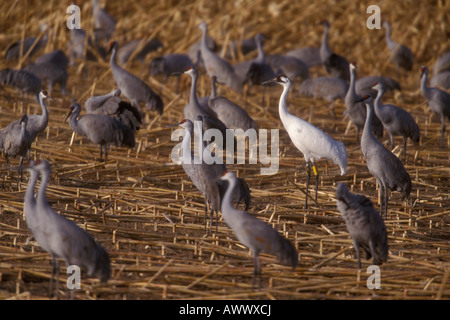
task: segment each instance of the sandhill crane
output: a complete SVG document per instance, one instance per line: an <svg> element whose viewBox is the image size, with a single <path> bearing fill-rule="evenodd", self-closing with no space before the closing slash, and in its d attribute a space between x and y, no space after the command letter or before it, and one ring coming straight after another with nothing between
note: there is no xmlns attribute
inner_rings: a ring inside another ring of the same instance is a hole
<svg viewBox="0 0 450 320"><path fill-rule="evenodd" d="M110 47L110 52L112 52L110 60L110 67L115 81L122 94L130 100L132 105L136 107L141 111L140 104L141 102L145 104L148 109L157 111L160 115L163 113L164 105L163 101L160 96L153 91L145 82L117 65L116 58L118 47L118 42L111 42Z"/></svg>
<svg viewBox="0 0 450 320"><path fill-rule="evenodd" d="M330 102L329 108L332 112L333 116L335 116L335 108L336 100L340 99L344 100L346 95L348 91L349 86L347 82L341 78L335 77L328 77L324 76L322 77L314 78L310 78L303 81L300 85L299 93L304 96L324 99Z"/></svg>
<svg viewBox="0 0 450 320"><path fill-rule="evenodd" d="M39 102L39 93L42 89L42 83L40 79L34 73L24 70L19 70L6 68L1 70L0 71L0 85L4 85L14 87L18 89L22 99L24 93L30 95L34 95L37 102Z"/></svg>
<svg viewBox="0 0 450 320"><path fill-rule="evenodd" d="M428 70L428 66L421 66L421 80L420 89L422 94L426 100L432 112L440 117L441 125L441 133L440 146L442 147L443 145L445 129L445 116L450 120L450 94L440 89L427 86Z"/></svg>
<svg viewBox="0 0 450 320"><path fill-rule="evenodd" d="M6 50L5 57L7 61L15 60L19 59L21 47L22 47L22 57L25 57L29 50L28 58L30 58L43 47L44 47L48 40L47 30L47 26L44 22L40 27L41 32L44 32L43 37L39 40L35 37L29 37L25 38L22 45L22 40L17 41L11 44Z"/></svg>
<svg viewBox="0 0 450 320"><path fill-rule="evenodd" d="M120 89L114 89L113 91L104 95L97 96L93 96L86 100L84 106L87 113L98 114L104 114L112 117L131 128L134 133L139 130L142 123L142 116L137 109L127 102L121 100L120 97L121 92Z"/></svg>
<svg viewBox="0 0 450 320"><path fill-rule="evenodd" d="M384 94L385 88L382 83L376 83L372 88L378 91L378 94L375 100L374 105L375 114L377 115L390 137L391 149L394 149L394 135L400 135L403 139L403 161L406 162L406 148L407 144L406 141L409 137L414 143L418 143L420 139L420 131L419 127L409 112L397 106L389 104L382 105L381 100Z"/></svg>
<svg viewBox="0 0 450 320"><path fill-rule="evenodd" d="M56 64L63 68L67 68L69 65L70 61L64 51L60 49L56 49L56 50L43 54L36 58L37 59L33 62L38 64L47 63L51 63Z"/></svg>
<svg viewBox="0 0 450 320"><path fill-rule="evenodd" d="M391 52L392 60L395 64L397 69L402 69L409 72L412 68L414 61L414 56L411 50L406 46L402 44L398 44L391 39L391 29L390 25L388 21L384 21L383 26L386 30L385 38L388 47Z"/></svg>
<svg viewBox="0 0 450 320"><path fill-rule="evenodd" d="M383 203L385 220L387 218L388 204L388 193L387 188L403 193L403 199L409 198L412 186L410 177L403 165L401 161L378 140L374 137L372 130L372 119L374 112L373 100L371 96L364 96L361 100L365 102L367 111L366 120L361 140L361 149L366 161L367 167L376 180L379 188L380 196L380 215L383 216Z"/></svg>
<svg viewBox="0 0 450 320"><path fill-rule="evenodd" d="M219 82L224 84L238 93L242 93L242 85L239 80L233 68L230 63L220 57L210 50L207 44L207 26L206 22L202 22L198 27L202 30L202 38L200 46L202 60L204 64L206 70L209 77L216 76Z"/></svg>
<svg viewBox="0 0 450 320"><path fill-rule="evenodd" d="M196 65L197 68L201 68L204 71L205 67L201 54L201 44L202 40L201 40L189 46L187 54L190 57L192 61L195 61ZM213 38L208 35L207 34L206 41L208 49L213 52L217 52L218 48L218 46Z"/></svg>
<svg viewBox="0 0 450 320"><path fill-rule="evenodd" d="M44 90L42 90L39 95L39 100L42 112L42 115L32 115L28 116L27 124L25 129L29 132L31 141L34 142L37 136L44 131L47 127L49 119L48 108L47 110L46 101L47 99L52 100L54 99ZM19 119L14 121L9 124L4 129L5 132L12 130L12 127L20 127L23 119ZM28 158L30 158L29 155L29 150L28 153Z"/></svg>
<svg viewBox="0 0 450 320"><path fill-rule="evenodd" d="M197 96L196 89L197 85L198 75L196 68L192 67L188 67L184 73L190 75L192 80L191 84L190 95L188 103L184 108L184 114L185 118L190 120L193 122L197 120L198 116L202 117L203 128L205 131L209 129L215 129L219 130L222 134L223 140L224 138L222 148L225 148L226 144L226 131L227 127L221 120L217 118L217 114L213 110L208 107L206 108L200 105Z"/></svg>
<svg viewBox="0 0 450 320"><path fill-rule="evenodd" d="M28 187L24 199L24 205L26 221L34 237L40 246L52 256L52 272L49 292L51 297L53 293L53 280L56 274L57 299L59 296L59 259L63 259L67 266L72 265L76 265L81 268L86 268L89 277L98 277L101 282L107 282L110 277L111 270L109 256L105 249L93 239L91 235L85 231L72 221L56 213L50 206L46 197L46 189L50 180L51 170L50 164L46 160L42 160L32 164L25 169L31 173ZM34 198L34 189L39 173L41 174L41 183L36 198Z"/></svg>
<svg viewBox="0 0 450 320"><path fill-rule="evenodd" d="M366 120L366 108L363 102L356 102L358 101L362 101L362 96L358 95L355 88L356 82L356 72L357 66L353 63L349 63L350 78L350 82L349 89L345 98L346 112L345 110L344 115L348 116L350 120L356 128L356 143L360 144L359 133L363 128ZM375 114L372 119L372 127L377 138L381 138L383 135L383 125Z"/></svg>
<svg viewBox="0 0 450 320"><path fill-rule="evenodd" d="M180 79L183 72L189 67L195 65L191 59L188 55L180 53L181 54L167 54L163 56L157 57L152 60L150 66L150 73L153 77L159 74L164 74L163 83L166 83L169 77L175 75L177 78L176 89L176 93L180 92L179 91Z"/></svg>
<svg viewBox="0 0 450 320"><path fill-rule="evenodd" d="M216 96L216 84L217 80L215 76L213 76L212 81L212 91L211 95L208 100L209 107L215 112L217 116L224 124L227 128L232 129L241 129L245 132L249 129L257 130L257 126L255 122L245 110L240 106L231 101L227 98L222 96Z"/></svg>
<svg viewBox="0 0 450 320"><path fill-rule="evenodd" d="M397 81L390 77L386 76L379 76L374 75L370 76L365 76L360 78L356 80L355 85L356 94L362 97L362 96L369 95L375 98L377 97L378 91L372 88L375 83L379 83L384 84L385 92L392 91L401 91L401 85Z"/></svg>
<svg viewBox="0 0 450 320"><path fill-rule="evenodd" d="M220 196L219 187L216 182L217 177L220 176L223 171L226 171L225 165L216 163L208 164L194 155L191 151L191 138L193 135L194 129L194 125L192 121L188 119L183 119L178 125L185 129L181 147L181 163L185 172L199 191L203 194L205 203L205 230L206 230L208 210L208 203L210 208L210 217L211 221L210 225L212 226L213 213L216 212L216 215L220 210ZM236 203L236 207L242 199L246 208L248 208L251 198L248 186L244 181L240 179L239 187L236 191L235 197ZM205 145L200 146L199 152L203 152Z"/></svg>
<svg viewBox="0 0 450 320"><path fill-rule="evenodd" d="M308 46L307 47L303 47L294 49L291 50L286 53L287 56L292 56L300 60L305 63L308 68L317 65L321 65L322 61L320 57L320 49L316 47L312 47Z"/></svg>
<svg viewBox="0 0 450 320"><path fill-rule="evenodd" d="M100 146L100 162L102 162L103 150L105 154L105 161L107 161L108 146L112 144L119 147L125 146L123 147L133 148L135 145L135 138L134 133L131 128L123 124L118 120L107 115L101 114L87 114L79 119L77 119L81 112L81 106L77 103L73 103L65 120L66 121L70 116L69 124L72 130L77 134L87 137L91 142Z"/></svg>
<svg viewBox="0 0 450 320"><path fill-rule="evenodd" d="M117 22L107 11L99 6L98 0L93 0L92 9L92 14L94 21L94 33L95 41L98 42L105 41L109 41L115 31Z"/></svg>
<svg viewBox="0 0 450 320"><path fill-rule="evenodd" d="M232 205L232 199L233 191L237 184L236 174L231 171L225 171L219 181L227 181L228 185L221 202L221 209L222 215L226 223L232 230L240 242L252 251L254 258L254 269L252 285L254 288L256 276L258 279L258 289L261 289L261 265L259 255L262 252L277 256L280 263L292 266L293 271L298 263L298 254L295 248L290 241L285 238L271 226L246 212L235 209Z"/></svg>
<svg viewBox="0 0 450 320"><path fill-rule="evenodd" d="M345 183L339 183L336 192L336 200L338 209L344 219L348 231L353 241L358 263L358 269L361 269L360 252L361 247L364 251L368 259L372 258L372 265L379 265L387 260L389 247L385 224L382 218L373 206L371 201L366 196L351 193L348 189Z"/></svg>
<svg viewBox="0 0 450 320"><path fill-rule="evenodd" d="M55 84L59 84L60 88L62 94L66 95L67 93L66 88L68 76L68 73L66 68L58 64L49 62L41 63L34 62L24 66L23 70L29 71L34 74L41 79L42 82L46 82L49 92L51 92Z"/></svg>
<svg viewBox="0 0 450 320"><path fill-rule="evenodd" d="M440 55L439 55L434 64L433 69L433 74L436 75L442 72L446 72L450 71L450 50L446 51Z"/></svg>
<svg viewBox="0 0 450 320"><path fill-rule="evenodd" d="M319 179L315 161L323 158L331 161L340 167L341 175L346 174L347 162L347 152L343 143L333 139L327 134L310 123L289 113L287 109L287 96L291 87L291 82L288 77L281 75L271 81L281 85L284 88L279 101L279 112L280 118L292 142L304 156L306 162L307 172L307 178L305 204L306 209L308 206L307 201L309 184L311 173L311 162L315 178L315 199L317 203L318 178Z"/></svg>
<svg viewBox="0 0 450 320"><path fill-rule="evenodd" d="M134 39L121 46L117 54L118 63L122 66L125 65L134 52L139 46L144 39ZM144 63L145 57L150 53L157 50L164 45L156 38L152 38L146 42L140 50L135 55L135 60L139 61L140 63Z"/></svg>
<svg viewBox="0 0 450 320"><path fill-rule="evenodd" d="M328 21L323 21L319 23L325 27L321 45L319 51L322 62L326 70L329 75L342 78L343 80L350 81L349 64L346 58L335 53L330 49L328 42L328 36L330 25Z"/></svg>

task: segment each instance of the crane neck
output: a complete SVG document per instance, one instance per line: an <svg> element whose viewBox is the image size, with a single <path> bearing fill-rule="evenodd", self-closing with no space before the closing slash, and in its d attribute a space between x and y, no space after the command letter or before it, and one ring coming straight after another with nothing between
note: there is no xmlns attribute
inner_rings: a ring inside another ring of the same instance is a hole
<svg viewBox="0 0 450 320"><path fill-rule="evenodd" d="M353 96L356 96L356 88L355 90L356 82L356 72L355 68L351 68L350 71L350 78L349 93L350 91Z"/></svg>
<svg viewBox="0 0 450 320"><path fill-rule="evenodd" d="M41 170L41 182L37 195L37 201L41 204L48 205L46 194L46 191L48 184L50 176L50 172L47 170Z"/></svg>
<svg viewBox="0 0 450 320"><path fill-rule="evenodd" d="M390 24L386 23L384 26L386 30L385 36L386 42L388 46L388 48L392 51L396 49L397 43L392 40L391 37L391 31Z"/></svg>
<svg viewBox="0 0 450 320"><path fill-rule="evenodd" d="M224 195L221 202L221 211L224 217L225 220L230 214L230 213L235 211L235 210L232 205L232 201L234 190L236 186L237 180L235 176L232 177L227 179L228 183L228 186Z"/></svg>
<svg viewBox="0 0 450 320"><path fill-rule="evenodd" d="M189 104L198 107L200 106L198 100L196 91L198 76L197 72L192 72L191 75L192 80L190 92Z"/></svg>
<svg viewBox="0 0 450 320"><path fill-rule="evenodd" d="M366 143L362 143L368 140L374 140L378 141L375 137L372 131L372 127L373 109L373 101L370 101L370 103L365 103L366 107L366 118L361 140L361 147L364 154L365 154L365 150Z"/></svg>
<svg viewBox="0 0 450 320"><path fill-rule="evenodd" d="M421 80L420 86L420 90L421 90L423 96L426 97L428 96L428 89L429 89L427 85L428 75L428 70L425 70L423 73Z"/></svg>
<svg viewBox="0 0 450 320"><path fill-rule="evenodd" d="M117 50L117 45L114 45L114 48L113 46L112 51L110 59L110 65L112 69L115 68L120 68L117 64L116 60Z"/></svg>
<svg viewBox="0 0 450 320"><path fill-rule="evenodd" d="M209 98L209 102L210 101L216 98L217 97L217 93L216 84L217 80L216 79L212 79L212 83L211 94Z"/></svg>
<svg viewBox="0 0 450 320"><path fill-rule="evenodd" d="M280 97L279 104L279 112L281 120L284 121L284 120L289 114L288 110L287 109L287 96L289 92L291 85L291 84L292 83L288 82L283 85L283 91Z"/></svg>
<svg viewBox="0 0 450 320"><path fill-rule="evenodd" d="M70 118L69 123L70 126L72 130L76 133L80 135L84 135L84 133L80 127L79 124L78 119L77 119L81 112L81 108L77 107L78 108L75 108Z"/></svg>
<svg viewBox="0 0 450 320"><path fill-rule="evenodd" d="M36 199L34 197L34 190L37 183L38 175L38 171L34 170L31 170L30 173L29 183L25 194L24 199L25 203L30 205L30 204L34 205L36 203Z"/></svg>
<svg viewBox="0 0 450 320"><path fill-rule="evenodd" d="M258 52L257 57L255 59L256 62L263 63L265 62L265 55L262 44L262 41L259 37L256 41L257 48Z"/></svg>
<svg viewBox="0 0 450 320"><path fill-rule="evenodd" d="M326 25L324 31L322 39L322 41L320 49L320 56L323 62L324 61L332 54L332 52L328 44L328 40L329 26Z"/></svg>
<svg viewBox="0 0 450 320"><path fill-rule="evenodd" d="M384 89L380 89L382 88L378 89L378 93L374 101L374 106L375 112L376 114L377 110L380 110L382 106L381 101L382 97L384 94Z"/></svg>
<svg viewBox="0 0 450 320"><path fill-rule="evenodd" d="M181 160L183 164L191 164L192 162L193 156L191 150L191 139L193 131L192 125L191 125L186 128L185 127L185 132L183 138L181 146L181 154L182 160Z"/></svg>
<svg viewBox="0 0 450 320"><path fill-rule="evenodd" d="M209 48L207 44L207 27L205 26L203 30L202 28L202 34L201 45L205 51L206 50L209 51Z"/></svg>

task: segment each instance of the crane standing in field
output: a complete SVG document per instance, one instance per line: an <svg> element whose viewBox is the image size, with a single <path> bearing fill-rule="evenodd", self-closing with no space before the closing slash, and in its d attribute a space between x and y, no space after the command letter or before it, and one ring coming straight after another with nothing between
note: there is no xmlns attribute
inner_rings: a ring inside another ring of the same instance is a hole
<svg viewBox="0 0 450 320"><path fill-rule="evenodd" d="M380 83L376 83L372 88L378 91L374 107L375 113L379 118L390 137L391 149L394 149L394 135L400 135L403 139L403 161L406 161L406 148L407 144L406 141L409 137L414 143L418 143L420 139L420 131L419 127L409 112L399 107L390 104L382 105L381 100L385 91L385 86Z"/></svg>
<svg viewBox="0 0 450 320"><path fill-rule="evenodd" d="M110 47L110 52L112 52L110 60L110 67L115 81L122 94L130 100L132 105L139 109L141 112L140 103L144 103L149 110L157 111L160 116L163 113L164 105L163 101L160 96L155 93L145 82L117 65L116 58L118 47L118 42L111 42Z"/></svg>
<svg viewBox="0 0 450 320"><path fill-rule="evenodd" d="M242 84L230 63L220 57L210 50L207 43L207 26L206 22L202 22L198 27L202 30L202 37L200 47L202 60L206 70L209 77L216 76L219 82L224 84L238 93L242 93Z"/></svg>
<svg viewBox="0 0 450 320"><path fill-rule="evenodd" d="M51 168L49 163L45 159L35 163L31 163L26 169L31 173L29 184L25 196L24 203L25 215L27 224L34 237L41 247L51 255L53 265L49 291L51 297L53 292L53 282L56 274L57 299L59 296L59 259L61 258L65 261L67 266L72 265L76 265L82 268L87 268L88 276L91 277L95 276L99 278L101 282L106 282L110 277L111 270L109 256L105 249L94 240L91 236L72 221L58 214L50 207L46 197L46 189L48 185L51 173ZM40 172L41 178L41 183L36 198L34 198L34 187Z"/></svg>
<svg viewBox="0 0 450 320"><path fill-rule="evenodd" d="M221 209L222 215L226 223L232 230L240 242L252 251L254 258L254 268L252 286L254 288L256 277L258 278L258 289L261 289L261 264L259 256L260 252L263 252L277 256L281 264L291 265L294 271L298 261L298 254L294 246L284 237L268 224L260 220L246 212L235 209L232 205L232 196L237 183L237 178L234 172L229 171L225 171L218 181L227 181L228 185L221 202Z"/></svg>
<svg viewBox="0 0 450 320"><path fill-rule="evenodd" d="M305 204L305 208L309 207L307 203L309 185L311 174L311 162L315 178L315 200L317 203L318 178L319 180L318 171L315 164L315 161L323 158L331 161L340 167L341 175L346 174L347 162L347 152L343 143L333 139L327 134L310 123L289 113L287 109L286 102L288 93L291 87L291 82L288 77L281 75L271 81L281 85L284 88L279 101L279 112L280 118L291 140L297 148L304 156L307 168L307 178Z"/></svg>
<svg viewBox="0 0 450 320"><path fill-rule="evenodd" d="M389 22L383 21L383 26L386 30L385 38L388 47L391 52L393 62L396 64L397 70L401 68L406 71L411 71L414 61L414 56L411 50L407 47L405 45L399 44L393 41L390 36L391 34L391 28Z"/></svg>
<svg viewBox="0 0 450 320"><path fill-rule="evenodd" d="M380 197L380 215L383 216L383 206L385 219L387 219L388 203L388 186L391 190L395 190L402 193L404 199L409 198L412 186L410 177L400 160L379 141L375 137L372 132L372 119L374 112L373 100L371 96L365 96L361 99L366 103L367 113L366 120L361 140L361 149L366 161L368 169L375 178L379 187Z"/></svg>
<svg viewBox="0 0 450 320"><path fill-rule="evenodd" d="M176 93L179 94L180 79L183 72L189 67L194 65L194 64L190 57L186 54L180 54L167 54L163 56L157 57L152 60L150 66L150 73L153 77L159 74L164 74L163 83L166 83L169 77L175 75L177 78L176 89Z"/></svg>
<svg viewBox="0 0 450 320"><path fill-rule="evenodd" d="M368 259L372 258L372 265L379 265L387 260L389 247L385 224L382 218L377 212L369 198L362 195L352 194L344 183L339 183L336 192L336 197L337 207L345 221L347 229L353 241L358 263L358 269L361 269L360 252L360 247L364 250Z"/></svg>
<svg viewBox="0 0 450 320"><path fill-rule="evenodd" d="M42 89L42 81L34 73L24 70L19 70L7 68L0 70L0 86L4 85L14 87L18 89L22 100L24 93L28 95L34 95L37 102L39 102L39 93Z"/></svg>
<svg viewBox="0 0 450 320"><path fill-rule="evenodd" d="M422 94L426 100L432 112L440 117L441 125L441 130L440 147L444 146L443 145L445 130L445 116L450 120L450 94L440 89L427 86L428 72L428 66L421 66L421 80L420 89Z"/></svg>
<svg viewBox="0 0 450 320"><path fill-rule="evenodd" d="M134 133L131 128L123 124L118 120L107 115L101 114L87 114L79 119L77 119L81 112L81 107L78 103L74 103L71 107L70 111L66 117L65 122L70 117L69 125L74 132L80 135L85 136L92 142L100 146L100 162L102 161L103 151L105 155L105 161L107 161L108 146L112 144L120 147L124 146L132 149L135 145L135 138Z"/></svg>

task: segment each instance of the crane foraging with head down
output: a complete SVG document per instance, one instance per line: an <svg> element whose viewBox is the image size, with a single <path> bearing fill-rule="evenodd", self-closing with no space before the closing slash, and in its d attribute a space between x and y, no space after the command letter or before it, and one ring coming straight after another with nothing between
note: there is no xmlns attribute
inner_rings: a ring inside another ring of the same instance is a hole
<svg viewBox="0 0 450 320"><path fill-rule="evenodd" d="M305 204L306 209L308 206L307 201L309 184L311 175L311 162L315 178L315 200L317 203L318 178L319 180L318 172L314 161L324 158L331 161L340 167L341 175L346 174L347 164L347 152L343 143L332 138L327 134L310 123L289 113L287 109L287 104L286 102L288 93L291 87L291 81L288 77L281 75L271 81L279 84L284 88L279 101L279 112L280 118L291 140L294 144L304 156L307 168L307 178Z"/></svg>
<svg viewBox="0 0 450 320"><path fill-rule="evenodd" d="M352 238L357 258L358 269L361 269L360 252L360 247L364 250L368 259L372 258L372 265L379 265L387 260L389 247L385 224L382 218L373 206L371 200L364 196L356 194L352 194L344 183L339 183L336 192L336 197L337 207L345 221L347 230Z"/></svg>
<svg viewBox="0 0 450 320"><path fill-rule="evenodd" d="M225 193L222 198L221 205L221 212L226 223L232 230L240 242L252 251L254 258L253 286L254 288L255 278L258 277L258 289L261 289L261 265L259 256L260 252L263 252L277 256L281 264L291 265L294 271L298 261L298 254L295 248L290 241L285 238L271 226L246 212L235 209L232 205L232 198L234 190L237 184L237 178L234 172L228 171L224 171L219 181L224 181L228 182Z"/></svg>

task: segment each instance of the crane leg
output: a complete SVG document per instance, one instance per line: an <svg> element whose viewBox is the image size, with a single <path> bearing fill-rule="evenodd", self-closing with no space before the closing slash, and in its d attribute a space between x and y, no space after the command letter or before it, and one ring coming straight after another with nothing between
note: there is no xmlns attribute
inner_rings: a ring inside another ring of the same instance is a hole
<svg viewBox="0 0 450 320"><path fill-rule="evenodd" d="M258 290L262 289L261 288L261 266L260 262L259 253L255 253L254 256L254 263L255 265L253 274L252 285L252 290L254 290L255 284L255 279L258 283Z"/></svg>
<svg viewBox="0 0 450 320"><path fill-rule="evenodd" d="M361 269L360 252L359 246L358 242L354 241L353 242L356 254L357 259L357 263L358 269L359 270Z"/></svg>
<svg viewBox="0 0 450 320"><path fill-rule="evenodd" d="M56 297L59 301L59 261L56 257L52 257L52 271L49 288L49 296L52 297L53 297L53 289L54 291L53 284L54 278L56 278Z"/></svg>
<svg viewBox="0 0 450 320"><path fill-rule="evenodd" d="M315 201L317 204L317 199L318 187L319 177L317 167L316 168L314 161L313 163L313 167L312 165L313 172L315 176Z"/></svg>
<svg viewBox="0 0 450 320"><path fill-rule="evenodd" d="M311 171L309 160L307 163L307 180L306 187L305 204L305 209L309 208L308 207L308 193L310 181Z"/></svg>
<svg viewBox="0 0 450 320"><path fill-rule="evenodd" d="M207 217L208 213L207 204L207 198L205 194L204 198L204 202L205 216L205 233L207 230L207 224L208 220Z"/></svg>
<svg viewBox="0 0 450 320"><path fill-rule="evenodd" d="M444 116L441 116L441 124L442 122L441 132L440 147L444 146L443 145L444 137L445 129L446 129Z"/></svg>

